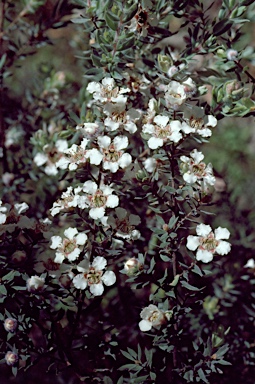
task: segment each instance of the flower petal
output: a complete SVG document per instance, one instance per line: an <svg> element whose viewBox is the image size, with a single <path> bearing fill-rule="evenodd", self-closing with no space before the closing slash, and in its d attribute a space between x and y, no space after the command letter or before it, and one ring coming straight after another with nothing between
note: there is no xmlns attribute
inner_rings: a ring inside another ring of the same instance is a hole
<svg viewBox="0 0 255 384"><path fill-rule="evenodd" d="M107 260L103 257L102 256L99 256L95 257L95 258L92 263L92 267L96 269L97 270L103 270L107 264Z"/></svg>
<svg viewBox="0 0 255 384"><path fill-rule="evenodd" d="M83 274L79 274L77 275L73 278L73 282L74 286L78 289L85 289L87 286L87 278L86 280Z"/></svg>
<svg viewBox="0 0 255 384"><path fill-rule="evenodd" d="M213 260L213 253L206 250L198 250L196 254L196 259L199 261L203 261L201 262L207 263Z"/></svg>
<svg viewBox="0 0 255 384"><path fill-rule="evenodd" d="M225 255L229 253L231 249L231 244L228 242L224 241L220 241L218 245L215 250L219 255Z"/></svg>
<svg viewBox="0 0 255 384"><path fill-rule="evenodd" d="M209 235L209 234L212 230L213 229L209 226L211 225L206 225L202 223L197 226L196 231L198 236L202 236L204 237Z"/></svg>
<svg viewBox="0 0 255 384"><path fill-rule="evenodd" d="M116 281L116 276L114 272L112 271L106 271L103 275L101 279L102 279L103 283L107 286L109 286L113 285Z"/></svg>
<svg viewBox="0 0 255 384"><path fill-rule="evenodd" d="M101 283L97 283L99 284L94 284L90 286L90 292L95 296L99 296L103 294L104 290L103 284Z"/></svg>
<svg viewBox="0 0 255 384"><path fill-rule="evenodd" d="M230 233L228 229L220 227L219 226L216 230L215 228L215 238L216 240L229 239L230 235Z"/></svg>
<svg viewBox="0 0 255 384"><path fill-rule="evenodd" d="M109 195L107 199L106 206L110 208L116 208L114 207L118 206L119 202L119 200L118 196L114 195Z"/></svg>
<svg viewBox="0 0 255 384"><path fill-rule="evenodd" d="M200 244L199 237L197 236L189 235L187 239L187 243L186 246L188 249L193 251L197 249Z"/></svg>
<svg viewBox="0 0 255 384"><path fill-rule="evenodd" d="M78 230L75 228L70 227L64 231L64 235L70 240L74 239L75 235L78 234Z"/></svg>
<svg viewBox="0 0 255 384"><path fill-rule="evenodd" d="M150 321L146 320L141 320L139 323L139 327L141 331L145 332L151 330L152 326L152 323Z"/></svg>

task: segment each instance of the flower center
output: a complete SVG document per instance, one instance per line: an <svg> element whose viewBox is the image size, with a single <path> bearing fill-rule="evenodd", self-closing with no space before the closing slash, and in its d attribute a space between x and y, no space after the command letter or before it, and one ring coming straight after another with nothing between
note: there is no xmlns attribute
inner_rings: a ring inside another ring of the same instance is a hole
<svg viewBox="0 0 255 384"><path fill-rule="evenodd" d="M170 127L170 125L165 126L167 127L157 126L155 126L156 136L162 139L167 139L169 136L171 132Z"/></svg>
<svg viewBox="0 0 255 384"><path fill-rule="evenodd" d="M191 163L191 169L192 173L193 173L197 176L201 177L205 176L205 172L206 164L204 163L197 164L193 163Z"/></svg>
<svg viewBox="0 0 255 384"><path fill-rule="evenodd" d="M203 127L204 123L203 119L201 118L196 118L193 116L191 116L189 123L191 127L197 129L201 129Z"/></svg>
<svg viewBox="0 0 255 384"><path fill-rule="evenodd" d="M200 244L199 248L205 250L206 250L213 253L218 245L219 244L219 240L218 242L214 237L214 234L212 233L211 232L208 236L208 237L203 238L203 236L200 240Z"/></svg>
<svg viewBox="0 0 255 384"><path fill-rule="evenodd" d="M104 156L106 157L104 157L105 161L113 162L117 162L119 159L121 155L121 152L117 152L114 146L113 145L109 147L107 151L106 149L104 152Z"/></svg>
<svg viewBox="0 0 255 384"><path fill-rule="evenodd" d="M161 314L159 313L161 312L155 311L151 314L151 315L148 320L153 323L154 322L156 322L159 318Z"/></svg>
<svg viewBox="0 0 255 384"><path fill-rule="evenodd" d="M75 250L76 246L75 240L64 239L63 244L63 249L64 253L68 255L69 254Z"/></svg>
<svg viewBox="0 0 255 384"><path fill-rule="evenodd" d="M107 200L107 196L103 195L103 194L101 190L97 190L94 196L92 196L91 201L92 206L97 207L101 207L105 206Z"/></svg>
<svg viewBox="0 0 255 384"><path fill-rule="evenodd" d="M91 267L88 273L84 274L84 276L87 280L89 285L97 284L101 282L101 277L103 273L102 271L98 271L94 269L96 268Z"/></svg>

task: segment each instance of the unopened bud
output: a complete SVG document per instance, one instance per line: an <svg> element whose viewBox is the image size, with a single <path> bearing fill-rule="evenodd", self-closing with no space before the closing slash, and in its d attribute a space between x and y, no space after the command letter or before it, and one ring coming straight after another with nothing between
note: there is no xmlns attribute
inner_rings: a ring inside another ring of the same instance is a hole
<svg viewBox="0 0 255 384"><path fill-rule="evenodd" d="M138 259L134 258L130 258L132 259L127 260L125 264L124 265L124 269L129 276L135 275L135 274L143 269L143 266Z"/></svg>
<svg viewBox="0 0 255 384"><path fill-rule="evenodd" d="M168 69L167 73L170 78L175 74L178 72L178 68L176 66L172 66Z"/></svg>
<svg viewBox="0 0 255 384"><path fill-rule="evenodd" d="M4 327L7 332L11 332L12 333L16 330L18 323L16 319L10 318L6 318L8 319L5 319L4 323Z"/></svg>
<svg viewBox="0 0 255 384"><path fill-rule="evenodd" d="M12 254L11 258L14 263L19 263L25 260L27 256L25 251L17 250L19 251L16 251Z"/></svg>
<svg viewBox="0 0 255 384"><path fill-rule="evenodd" d="M27 280L27 287L28 291L33 293L42 291L44 287L45 279L38 276L33 276Z"/></svg>
<svg viewBox="0 0 255 384"><path fill-rule="evenodd" d="M12 351L8 351L5 356L5 358L7 365L12 366L14 366L18 361L18 357L17 353L16 353Z"/></svg>
<svg viewBox="0 0 255 384"><path fill-rule="evenodd" d="M238 56L238 52L236 50L232 49L228 49L226 52L227 59L231 61L236 60L237 56Z"/></svg>
<svg viewBox="0 0 255 384"><path fill-rule="evenodd" d="M158 55L158 64L160 68L163 72L168 72L169 68L171 67L173 63L171 58L170 56L162 55Z"/></svg>

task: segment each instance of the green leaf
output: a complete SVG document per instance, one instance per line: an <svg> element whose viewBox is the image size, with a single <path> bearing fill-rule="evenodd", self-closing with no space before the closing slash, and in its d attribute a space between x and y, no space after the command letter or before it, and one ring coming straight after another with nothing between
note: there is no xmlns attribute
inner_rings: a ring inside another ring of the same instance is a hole
<svg viewBox="0 0 255 384"><path fill-rule="evenodd" d="M124 380L123 382L123 376L122 376L118 379L117 384L123 384Z"/></svg>
<svg viewBox="0 0 255 384"><path fill-rule="evenodd" d="M219 364L224 365L233 365L229 362L224 360L220 360L216 362Z"/></svg>
<svg viewBox="0 0 255 384"><path fill-rule="evenodd" d="M205 375L202 369L201 368L198 370L198 374L202 381L206 382L204 383L209 383L205 376Z"/></svg>
<svg viewBox="0 0 255 384"><path fill-rule="evenodd" d="M138 4L136 3L132 5L129 9L124 11L123 23L125 23L129 21L134 17L137 12L138 8Z"/></svg>
<svg viewBox="0 0 255 384"><path fill-rule="evenodd" d="M4 285L0 285L0 294L4 295L5 297L7 295L7 291L5 286Z"/></svg>
<svg viewBox="0 0 255 384"><path fill-rule="evenodd" d="M175 286L177 285L180 277L181 276L177 274L174 278L174 279L169 285L174 287Z"/></svg>
<svg viewBox="0 0 255 384"><path fill-rule="evenodd" d="M105 20L109 28L115 31L118 29L119 21L119 20L112 12L108 11L109 12L106 12L105 16Z"/></svg>
<svg viewBox="0 0 255 384"><path fill-rule="evenodd" d="M136 361L136 356L135 358L130 354L122 350L120 350L123 355L128 359L132 361Z"/></svg>
<svg viewBox="0 0 255 384"><path fill-rule="evenodd" d="M185 281L181 281L181 285L185 288L191 291L201 291L201 290L205 288L203 287L204 288L199 288L191 285Z"/></svg>
<svg viewBox="0 0 255 384"><path fill-rule="evenodd" d="M103 380L104 384L113 384L113 382L111 378L107 376L105 376Z"/></svg>
<svg viewBox="0 0 255 384"><path fill-rule="evenodd" d="M151 369L152 362L153 352L153 350L148 350L145 346L145 354L147 362Z"/></svg>

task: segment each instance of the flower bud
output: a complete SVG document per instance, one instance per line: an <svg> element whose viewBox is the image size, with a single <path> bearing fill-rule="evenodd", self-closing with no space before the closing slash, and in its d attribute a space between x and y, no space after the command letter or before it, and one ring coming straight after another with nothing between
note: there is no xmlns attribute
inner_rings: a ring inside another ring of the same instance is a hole
<svg viewBox="0 0 255 384"><path fill-rule="evenodd" d="M135 275L135 274L143 269L143 266L138 259L134 258L130 258L132 259L127 260L125 264L124 265L124 270L125 270L127 275L131 276Z"/></svg>
<svg viewBox="0 0 255 384"><path fill-rule="evenodd" d="M233 61L237 59L238 53L236 50L232 49L228 49L226 52L227 59L231 61Z"/></svg>
<svg viewBox="0 0 255 384"><path fill-rule="evenodd" d="M160 68L163 72L168 72L169 68L171 67L173 63L172 62L172 58L171 60L170 56L162 55L158 55L158 64Z"/></svg>
<svg viewBox="0 0 255 384"><path fill-rule="evenodd" d="M5 356L5 358L7 365L12 366L14 366L18 361L18 357L17 353L16 353L12 351L8 351Z"/></svg>
<svg viewBox="0 0 255 384"><path fill-rule="evenodd" d="M14 263L19 263L25 260L27 256L25 251L17 250L19 251L16 251L12 254L11 258Z"/></svg>
<svg viewBox="0 0 255 384"><path fill-rule="evenodd" d="M16 319L10 318L6 318L8 319L5 319L4 323L4 327L7 332L15 333L13 332L16 330L18 323Z"/></svg>
<svg viewBox="0 0 255 384"><path fill-rule="evenodd" d="M167 73L170 78L175 75L178 71L178 68L176 66L172 66L168 69Z"/></svg>
<svg viewBox="0 0 255 384"><path fill-rule="evenodd" d="M42 291L44 287L45 279L38 276L32 276L32 277L28 279L26 283L27 283L27 287L28 291L33 293Z"/></svg>

